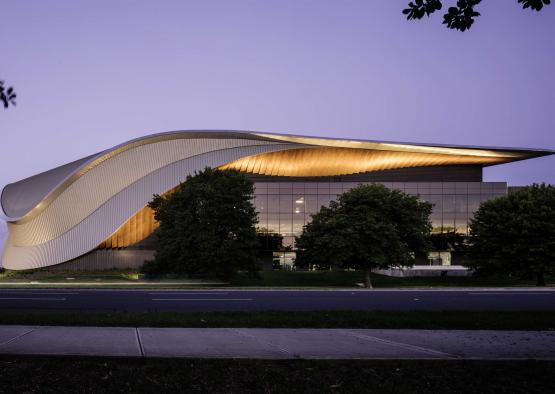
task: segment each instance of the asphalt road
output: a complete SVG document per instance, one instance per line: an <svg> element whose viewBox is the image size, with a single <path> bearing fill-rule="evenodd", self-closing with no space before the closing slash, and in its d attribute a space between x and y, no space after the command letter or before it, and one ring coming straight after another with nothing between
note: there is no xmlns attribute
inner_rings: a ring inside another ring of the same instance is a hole
<svg viewBox="0 0 555 394"><path fill-rule="evenodd" d="M77 312L106 311L188 311L303 310L507 310L555 310L555 290L487 290L481 289L443 290L307 290L146 290L32 289L18 290L0 289L0 311L41 310L69 310Z"/></svg>

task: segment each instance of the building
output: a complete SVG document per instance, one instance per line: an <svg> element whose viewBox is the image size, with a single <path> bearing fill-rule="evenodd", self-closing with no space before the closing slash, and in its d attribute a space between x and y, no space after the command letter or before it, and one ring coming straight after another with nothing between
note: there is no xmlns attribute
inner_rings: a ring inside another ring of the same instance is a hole
<svg viewBox="0 0 555 394"><path fill-rule="evenodd" d="M92 269L137 267L153 255L152 233L157 226L151 211L146 205L154 195L168 192L191 174L207 166L236 169L247 174L255 181L256 191L254 201L260 216L259 230L282 234L289 251L276 255L278 261L285 267L291 264L294 253L294 239L313 213L343 192L361 183L379 183L416 195L434 204L432 219L434 231L467 233L468 221L481 202L508 193L505 182L482 182L482 167L549 155L551 151L504 148L491 148L334 139L250 132L220 131L178 131L142 137L6 186L1 193L1 212L7 222L9 235L2 254L3 267L16 270L49 267L59 269ZM439 254L430 260L431 264L450 265L448 256Z"/></svg>

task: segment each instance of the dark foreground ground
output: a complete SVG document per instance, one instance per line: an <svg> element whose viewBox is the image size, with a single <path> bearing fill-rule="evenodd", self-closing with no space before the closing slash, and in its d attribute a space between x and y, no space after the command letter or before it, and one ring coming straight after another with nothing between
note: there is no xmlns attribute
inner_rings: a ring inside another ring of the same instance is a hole
<svg viewBox="0 0 555 394"><path fill-rule="evenodd" d="M61 326L145 327L184 327L213 328L221 327L252 328L352 328L385 329L454 329L477 330L555 330L555 313L550 311L351 311L311 311L209 312L191 312L187 313L167 312L151 312L145 313L129 312L83 313L48 311L37 312L27 311L0 312L0 325Z"/></svg>
<svg viewBox="0 0 555 394"><path fill-rule="evenodd" d="M305 360L267 361L263 360L159 359L151 360L91 358L0 357L0 393L26 392L31 393L159 393L182 392L233 393L488 393L547 393L555 391L555 362L543 361L504 361L498 362L476 361L367 361Z"/></svg>

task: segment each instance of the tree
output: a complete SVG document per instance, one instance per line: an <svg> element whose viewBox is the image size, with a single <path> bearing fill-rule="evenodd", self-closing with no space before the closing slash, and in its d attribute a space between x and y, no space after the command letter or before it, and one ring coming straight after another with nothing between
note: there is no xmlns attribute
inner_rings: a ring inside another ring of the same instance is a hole
<svg viewBox="0 0 555 394"><path fill-rule="evenodd" d="M555 187L551 185L535 184L511 193L506 196L483 202L470 222L470 234L469 261L465 262L468 267L473 268L483 273L503 273L524 276L536 275L537 285L545 285L545 274L555 273Z"/></svg>
<svg viewBox="0 0 555 394"><path fill-rule="evenodd" d="M263 265L271 270L273 267L273 254L274 252L283 250L283 236L279 233L272 232L265 228L257 228L257 234L259 245L259 257Z"/></svg>
<svg viewBox="0 0 555 394"><path fill-rule="evenodd" d="M4 81L0 81L0 100L3 104L5 109L7 109L11 103L11 105L16 105L16 104L15 100L17 96L13 88L13 87L4 88Z"/></svg>
<svg viewBox="0 0 555 394"><path fill-rule="evenodd" d="M157 231L158 243L154 260L146 263L142 270L148 274L186 274L192 277L215 277L227 280L242 269L254 275L258 270L257 250L258 244L256 231L257 215L251 201L254 191L253 183L241 173L233 170L220 171L216 169L206 168L192 176L188 176L185 182L180 184L176 191L164 197L157 194L149 205L155 212L155 219L161 224Z"/></svg>
<svg viewBox="0 0 555 394"><path fill-rule="evenodd" d="M371 289L370 272L376 268L389 268L396 265L411 266L417 254L427 252L429 244L431 204L422 201L415 197L396 190L390 190L382 185L362 185L342 194L337 201L332 201L329 207L322 207L319 212L312 216L312 221L304 227L303 232L296 240L300 264L327 266L336 266L365 270L365 286Z"/></svg>
<svg viewBox="0 0 555 394"><path fill-rule="evenodd" d="M443 23L449 28L464 31L471 27L476 17L480 16L480 13L475 10L475 7L480 4L483 0L458 0L454 6L449 7L447 12L443 16ZM407 8L402 11L408 20L417 20L421 19L425 16L429 16L435 12L442 9L442 0L416 0L410 2ZM517 0L518 3L522 5L523 9L529 8L531 10L540 11L546 6L550 4L552 0Z"/></svg>

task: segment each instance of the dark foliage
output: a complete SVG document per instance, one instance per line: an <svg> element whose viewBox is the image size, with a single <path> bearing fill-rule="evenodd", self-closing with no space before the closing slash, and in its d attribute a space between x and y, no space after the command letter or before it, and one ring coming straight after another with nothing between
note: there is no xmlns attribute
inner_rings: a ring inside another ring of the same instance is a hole
<svg viewBox="0 0 555 394"><path fill-rule="evenodd" d="M474 22L474 18L481 15L473 9L473 8L481 2L481 0L459 0L456 7L449 7L448 12L444 15L444 19L443 24L446 24L448 28L464 31L470 28Z"/></svg>
<svg viewBox="0 0 555 394"><path fill-rule="evenodd" d="M413 2L412 1L408 4L408 8L403 10L403 14L407 15L407 20L414 20L423 18L425 15L428 16L436 11L441 10L442 4L440 0L417 0Z"/></svg>
<svg viewBox="0 0 555 394"><path fill-rule="evenodd" d="M475 7L480 4L483 0L458 0L455 6L451 6L443 16L443 22L448 28L463 31L468 30L472 25L476 17L480 16L480 13L475 10ZM414 0L409 3L406 9L402 11L408 20L417 20L421 19L425 16L429 16L433 13L442 9L442 0ZM536 11L540 11L545 5L549 5L552 1L548 0L517 0L520 5L525 9L529 8Z"/></svg>
<svg viewBox="0 0 555 394"><path fill-rule="evenodd" d="M2 101L4 108L8 108L10 104L12 105L16 105L16 104L15 100L17 96L15 92L13 87L7 87L7 89L4 85L4 81L0 81L0 101Z"/></svg>
<svg viewBox="0 0 555 394"><path fill-rule="evenodd" d="M242 174L236 171L227 170L223 171L208 168L188 178L173 193L165 197L156 195L149 205L155 212L155 219L161 223L157 231L158 241L155 259L144 264L143 271L148 275L165 274L184 274L194 277L211 277L228 279L240 270L255 274L258 269L257 253L258 243L255 227L257 220L257 216L251 201L254 192L253 183Z"/></svg>
<svg viewBox="0 0 555 394"><path fill-rule="evenodd" d="M543 10L542 9L544 5L548 5L552 2L549 0L518 0L518 3L522 4L524 9L529 8L530 8L537 11Z"/></svg>
<svg viewBox="0 0 555 394"><path fill-rule="evenodd" d="M382 185L361 185L341 195L337 201L332 201L329 207L322 207L318 213L312 216L312 221L306 225L302 234L295 240L298 249L297 258L300 265L323 267L338 266L342 268L362 269L366 271L366 285L370 287L369 270L376 268L388 268L394 265L411 266L416 254L426 252L429 248L428 238L431 228L429 217L432 209L429 203L421 201L417 198L396 190L390 190Z"/></svg>
<svg viewBox="0 0 555 394"><path fill-rule="evenodd" d="M470 223L470 238L469 259L465 264L484 273L502 273L520 276L535 275L539 286L545 284L545 275L555 273L555 186L541 184L524 188L508 195L482 203Z"/></svg>
<svg viewBox="0 0 555 394"><path fill-rule="evenodd" d="M467 237L459 233L453 232L448 232L444 233L431 234L430 239L431 243L434 250L442 251L446 250L451 251L464 251L468 248L467 241Z"/></svg>
<svg viewBox="0 0 555 394"><path fill-rule="evenodd" d="M269 232L265 229L258 229L257 235L261 251L269 251L267 252L279 251L283 249L283 235L279 234L280 233Z"/></svg>
<svg viewBox="0 0 555 394"><path fill-rule="evenodd" d="M444 360L319 360L299 359L283 360L227 359L96 358L88 357L31 357L4 355L0 359L0 377L5 393L181 393L236 393L301 394L418 393L482 393L486 394L525 393L549 393L555 391L555 362L530 360L522 361Z"/></svg>

